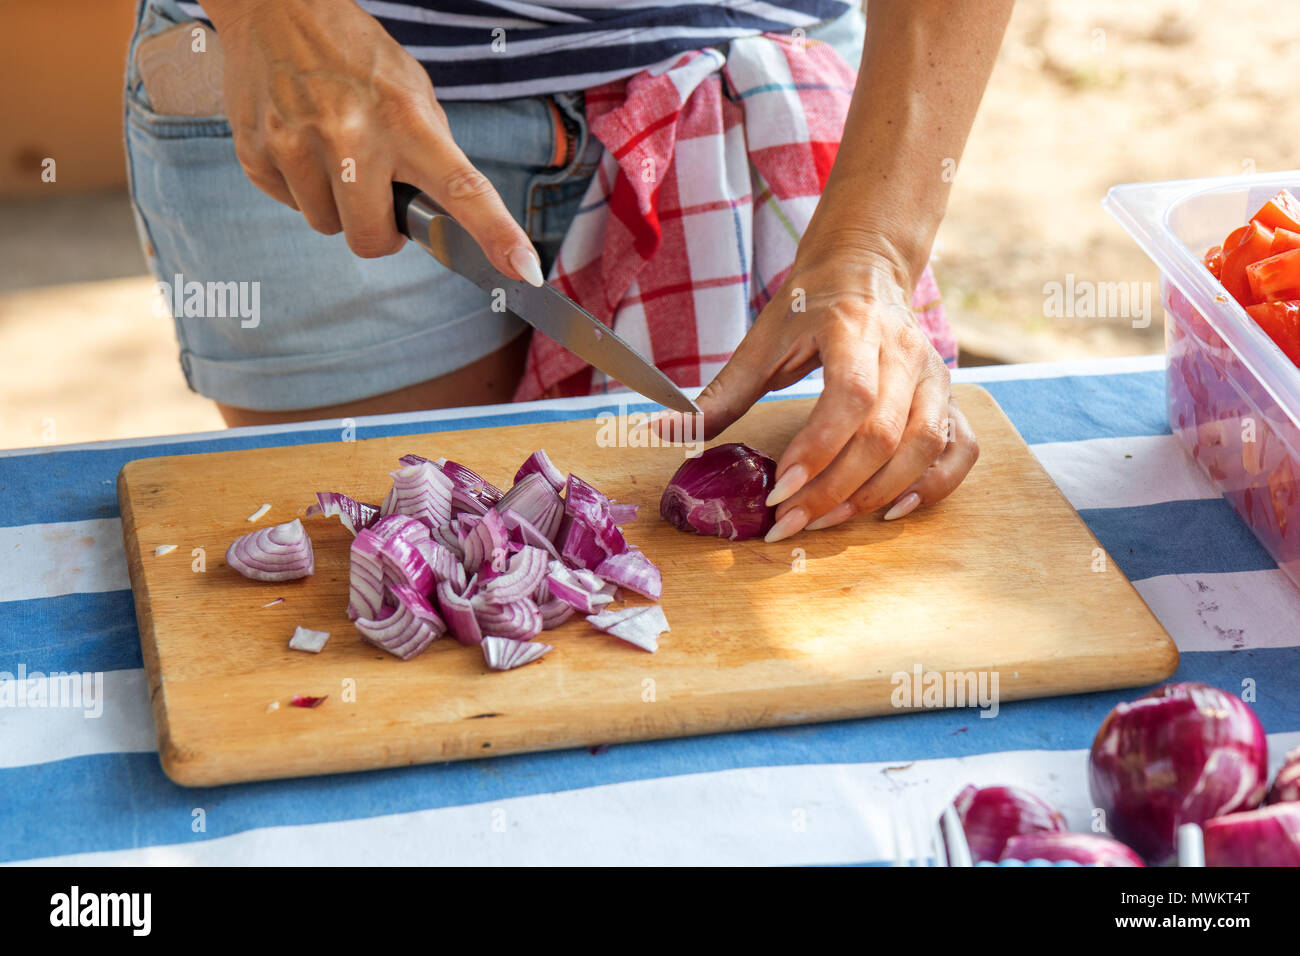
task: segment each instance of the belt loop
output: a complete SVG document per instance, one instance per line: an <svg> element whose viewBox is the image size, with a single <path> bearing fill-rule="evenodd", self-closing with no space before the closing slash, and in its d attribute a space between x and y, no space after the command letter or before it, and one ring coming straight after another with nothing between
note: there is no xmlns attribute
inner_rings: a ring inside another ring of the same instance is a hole
<svg viewBox="0 0 1300 956"><path fill-rule="evenodd" d="M572 161L574 152L575 134L568 124L567 119L559 107L553 95L547 95L544 100L550 112L552 123L554 148L549 166L553 168L564 168Z"/></svg>

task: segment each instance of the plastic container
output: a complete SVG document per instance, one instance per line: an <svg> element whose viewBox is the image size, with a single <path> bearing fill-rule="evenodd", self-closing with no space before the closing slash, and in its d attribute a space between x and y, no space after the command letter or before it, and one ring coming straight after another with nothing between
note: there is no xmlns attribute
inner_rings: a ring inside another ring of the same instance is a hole
<svg viewBox="0 0 1300 956"><path fill-rule="evenodd" d="M1164 307L1167 360L1166 396L1169 425L1196 461L1296 587L1300 586L1300 372L1201 263L1203 253L1249 219L1276 192L1286 187L1300 196L1300 171L1124 185L1111 188L1103 204L1161 269L1161 300Z"/></svg>

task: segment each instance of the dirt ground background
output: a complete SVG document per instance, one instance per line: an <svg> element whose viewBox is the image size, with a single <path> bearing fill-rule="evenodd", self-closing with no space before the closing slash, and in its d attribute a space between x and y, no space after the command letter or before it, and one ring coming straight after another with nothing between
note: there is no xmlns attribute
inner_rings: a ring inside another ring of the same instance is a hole
<svg viewBox="0 0 1300 956"><path fill-rule="evenodd" d="M1159 306L1149 329L1133 329L1130 318L1056 319L1045 316L1043 284L1067 278L1098 282L1157 282L1156 271L1098 204L1109 187L1119 183L1297 168L1300 164L1300 98L1295 95L1295 65L1300 62L1300 18L1265 0L1075 0L1020 0L955 183L949 214L936 246L936 270L968 360L1005 362L1149 353L1163 348ZM151 314L150 290L124 194L119 191L86 196L13 201L0 205L0 448L218 429L222 422L209 402L187 390L177 364L172 324Z"/></svg>

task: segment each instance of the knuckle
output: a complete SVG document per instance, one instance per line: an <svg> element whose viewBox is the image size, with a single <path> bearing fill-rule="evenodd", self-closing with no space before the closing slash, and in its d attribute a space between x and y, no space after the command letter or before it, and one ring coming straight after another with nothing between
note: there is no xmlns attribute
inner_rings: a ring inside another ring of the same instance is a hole
<svg viewBox="0 0 1300 956"><path fill-rule="evenodd" d="M890 456L899 446L902 440L904 432L904 427L896 418L881 416L873 419L863 425L861 431L861 436L866 442Z"/></svg>
<svg viewBox="0 0 1300 956"><path fill-rule="evenodd" d="M948 443L948 421L944 419L925 419L916 430L915 439L931 461L941 455Z"/></svg>
<svg viewBox="0 0 1300 956"><path fill-rule="evenodd" d="M445 196L452 201L471 201L492 195L494 191L492 184L483 173L471 166L466 166L454 170L444 176L442 183Z"/></svg>
<svg viewBox="0 0 1300 956"><path fill-rule="evenodd" d="M842 374L836 384L836 389L846 401L857 407L868 407L876 401L876 389L868 376L860 370L852 369Z"/></svg>
<svg viewBox="0 0 1300 956"><path fill-rule="evenodd" d="M306 164L312 156L312 148L309 136L302 131L294 129L281 129L271 133L267 141L267 148L271 155L281 163L297 166Z"/></svg>

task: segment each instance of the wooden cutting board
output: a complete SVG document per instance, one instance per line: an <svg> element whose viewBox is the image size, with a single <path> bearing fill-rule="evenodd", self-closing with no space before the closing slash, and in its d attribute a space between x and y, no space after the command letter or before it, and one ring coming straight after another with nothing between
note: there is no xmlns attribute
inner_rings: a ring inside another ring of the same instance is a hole
<svg viewBox="0 0 1300 956"><path fill-rule="evenodd" d="M680 533L658 517L659 494L684 457L681 449L602 447L610 422L586 420L138 460L125 465L117 480L124 535L163 768L180 785L209 785L895 713L918 673L984 675L986 693L996 672L999 701L1149 684L1174 672L1178 651L1135 591L1105 554L986 391L964 385L954 390L981 441L982 457L966 481L947 501L893 523L870 518L778 543L724 541ZM653 655L593 630L580 616L542 637L557 649L515 672L489 672L478 651L446 638L406 663L362 643L345 615L350 535L335 519L304 519L315 546L316 574L302 581L268 585L245 580L223 563L226 547L240 533L302 515L317 490L337 490L379 502L400 454L412 452L466 462L497 484L508 485L519 462L537 447L617 500L644 506L625 534L664 570L663 607L672 628ZM723 437L779 454L806 418L811 400L761 402ZM321 655L290 651L286 644L298 624L333 634ZM315 709L289 706L294 694L329 697ZM245 520L265 501L272 507L257 524Z"/></svg>

